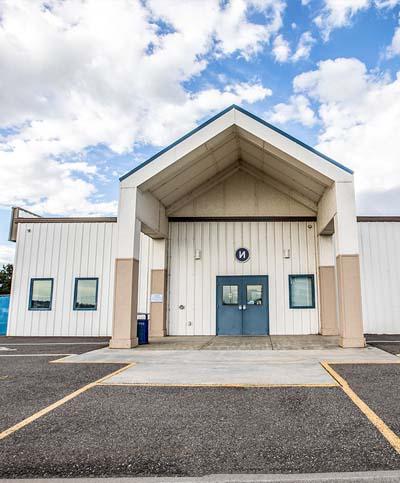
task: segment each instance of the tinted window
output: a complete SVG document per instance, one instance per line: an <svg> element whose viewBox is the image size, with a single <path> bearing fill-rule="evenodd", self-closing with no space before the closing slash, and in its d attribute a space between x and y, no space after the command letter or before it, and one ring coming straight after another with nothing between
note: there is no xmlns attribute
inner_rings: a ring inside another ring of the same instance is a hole
<svg viewBox="0 0 400 483"><path fill-rule="evenodd" d="M290 308L314 308L315 306L314 275L289 275Z"/></svg>
<svg viewBox="0 0 400 483"><path fill-rule="evenodd" d="M29 307L30 310L51 310L52 300L53 279L32 279L31 282L30 294Z"/></svg>
<svg viewBox="0 0 400 483"><path fill-rule="evenodd" d="M98 279L94 278L88 279L80 278L75 280L75 291L74 306L74 310L97 310L97 297Z"/></svg>

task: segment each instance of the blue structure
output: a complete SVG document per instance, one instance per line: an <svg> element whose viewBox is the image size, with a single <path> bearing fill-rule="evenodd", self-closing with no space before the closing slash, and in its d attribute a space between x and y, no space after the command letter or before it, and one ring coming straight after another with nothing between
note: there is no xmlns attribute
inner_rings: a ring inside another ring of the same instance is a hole
<svg viewBox="0 0 400 483"><path fill-rule="evenodd" d="M7 334L7 330L8 316L10 299L10 295L0 295L0 336L6 335Z"/></svg>
<svg viewBox="0 0 400 483"><path fill-rule="evenodd" d="M137 331L138 343L139 345L148 344L149 322L148 318L148 314L143 313L139 313L141 314L138 314L137 323Z"/></svg>

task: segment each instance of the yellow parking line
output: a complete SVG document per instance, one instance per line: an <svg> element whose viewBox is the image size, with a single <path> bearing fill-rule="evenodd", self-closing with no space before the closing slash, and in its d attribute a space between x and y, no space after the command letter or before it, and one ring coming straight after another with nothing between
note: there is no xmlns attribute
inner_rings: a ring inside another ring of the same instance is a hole
<svg viewBox="0 0 400 483"><path fill-rule="evenodd" d="M382 364L380 365L389 364L400 364L400 361L399 361L395 359L389 359L387 360L352 360L340 361L336 360L334 361L323 361L323 363L338 365L358 365L367 364L365 365L372 364Z"/></svg>
<svg viewBox="0 0 400 483"><path fill-rule="evenodd" d="M400 437L395 434L373 410L352 390L347 381L332 368L328 362L321 362L321 364L332 377L339 383L343 390L352 401L364 414L370 421L386 439L399 454L400 452Z"/></svg>
<svg viewBox="0 0 400 483"><path fill-rule="evenodd" d="M25 419L13 426L7 429L0 433L0 440L1 440L12 434L36 420L45 415L69 401L74 398L86 391L98 385L107 379L120 373L132 366L134 363L125 366L93 382L88 384L66 396Z"/></svg>

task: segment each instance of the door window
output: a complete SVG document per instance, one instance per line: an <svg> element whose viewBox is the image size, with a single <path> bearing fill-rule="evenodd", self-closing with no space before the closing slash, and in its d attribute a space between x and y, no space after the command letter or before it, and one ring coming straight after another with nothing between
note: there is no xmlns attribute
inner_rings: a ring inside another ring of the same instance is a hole
<svg viewBox="0 0 400 483"><path fill-rule="evenodd" d="M223 285L222 290L222 301L223 305L237 305L238 303L239 287L236 285Z"/></svg>
<svg viewBox="0 0 400 483"><path fill-rule="evenodd" d="M246 287L247 293L247 305L262 305L263 297L263 287L260 283L256 285L247 285L247 289Z"/></svg>

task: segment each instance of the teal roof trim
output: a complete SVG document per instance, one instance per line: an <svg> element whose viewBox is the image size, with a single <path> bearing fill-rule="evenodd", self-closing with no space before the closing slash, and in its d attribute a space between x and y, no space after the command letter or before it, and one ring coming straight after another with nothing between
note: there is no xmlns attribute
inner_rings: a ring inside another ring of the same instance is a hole
<svg viewBox="0 0 400 483"><path fill-rule="evenodd" d="M120 177L120 181L122 181L131 175L156 159L180 143L205 127L225 114L233 109L237 110L285 137L341 169L351 174L354 174L352 170L301 141L273 125L269 123L239 106L233 104L219 113L209 119L183 136L148 159Z"/></svg>

